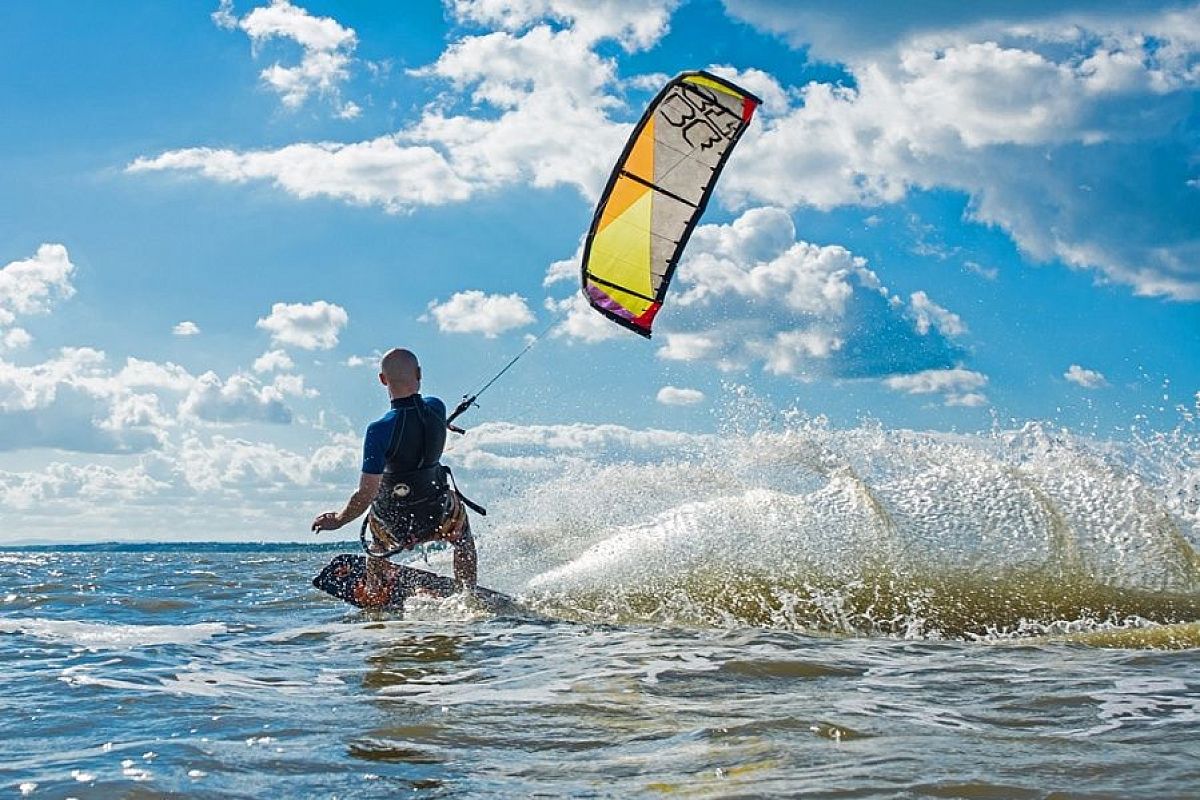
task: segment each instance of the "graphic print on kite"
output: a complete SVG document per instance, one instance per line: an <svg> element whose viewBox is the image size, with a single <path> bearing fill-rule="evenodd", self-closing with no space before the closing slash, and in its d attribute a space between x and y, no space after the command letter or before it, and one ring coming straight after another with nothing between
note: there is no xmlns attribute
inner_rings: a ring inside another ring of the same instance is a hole
<svg viewBox="0 0 1200 800"><path fill-rule="evenodd" d="M599 201L585 242L582 266L582 292L592 307L608 318L648 338L655 316L661 307L679 259L694 228L701 217L721 171L761 101L752 94L723 79L702 71L683 73L671 80L652 102L631 135Z"/></svg>

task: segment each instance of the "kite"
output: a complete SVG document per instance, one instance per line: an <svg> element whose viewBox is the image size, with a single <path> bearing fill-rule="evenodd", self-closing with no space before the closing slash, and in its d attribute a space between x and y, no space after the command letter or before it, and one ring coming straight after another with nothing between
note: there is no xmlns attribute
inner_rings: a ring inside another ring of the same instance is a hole
<svg viewBox="0 0 1200 800"><path fill-rule="evenodd" d="M659 312L679 259L694 228L703 213L721 170L761 101L753 95L723 79L701 70L679 74L659 92L633 131L599 201L585 244L582 265L582 292L592 307L613 321L649 338L654 317Z"/></svg>

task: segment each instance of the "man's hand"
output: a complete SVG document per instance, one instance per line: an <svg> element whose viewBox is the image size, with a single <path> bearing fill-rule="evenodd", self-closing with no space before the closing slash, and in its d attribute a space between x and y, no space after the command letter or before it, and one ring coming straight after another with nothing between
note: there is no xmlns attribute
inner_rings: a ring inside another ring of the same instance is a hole
<svg viewBox="0 0 1200 800"><path fill-rule="evenodd" d="M326 512L316 517L313 522L311 528L312 532L319 532L323 530L335 530L343 526L343 523L336 512Z"/></svg>
<svg viewBox="0 0 1200 800"><path fill-rule="evenodd" d="M317 532L324 530L335 530L342 527L349 522L357 518L368 508L378 492L383 475L363 473L360 477L359 487L351 497L345 509L341 512L327 512L316 517L312 523L311 530Z"/></svg>

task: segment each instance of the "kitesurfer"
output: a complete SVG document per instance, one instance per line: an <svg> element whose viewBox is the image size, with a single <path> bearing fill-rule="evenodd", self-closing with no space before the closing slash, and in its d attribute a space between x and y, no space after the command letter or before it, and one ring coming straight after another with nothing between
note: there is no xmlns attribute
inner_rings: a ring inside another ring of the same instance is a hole
<svg viewBox="0 0 1200 800"><path fill-rule="evenodd" d="M416 356L409 350L396 348L383 355L378 378L387 389L392 404L389 412L369 426L365 436L360 484L342 511L320 514L312 523L313 532L339 529L370 509L360 535L368 557L367 591L378 589L386 558L424 543L444 540L454 547L454 577L461 587L475 588L477 569L476 551L463 499L452 484L450 473L440 462L447 434L447 411L440 398L420 396L421 369Z"/></svg>

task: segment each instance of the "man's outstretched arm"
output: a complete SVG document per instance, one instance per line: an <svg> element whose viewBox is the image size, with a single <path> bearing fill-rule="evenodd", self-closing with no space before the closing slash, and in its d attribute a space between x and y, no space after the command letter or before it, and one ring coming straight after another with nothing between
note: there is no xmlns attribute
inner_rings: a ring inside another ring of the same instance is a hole
<svg viewBox="0 0 1200 800"><path fill-rule="evenodd" d="M360 483L358 488L350 498L342 512L327 512L315 517L311 529L315 532L323 530L334 530L340 528L360 516L370 505L376 496L380 486L382 475L362 473L360 477Z"/></svg>

